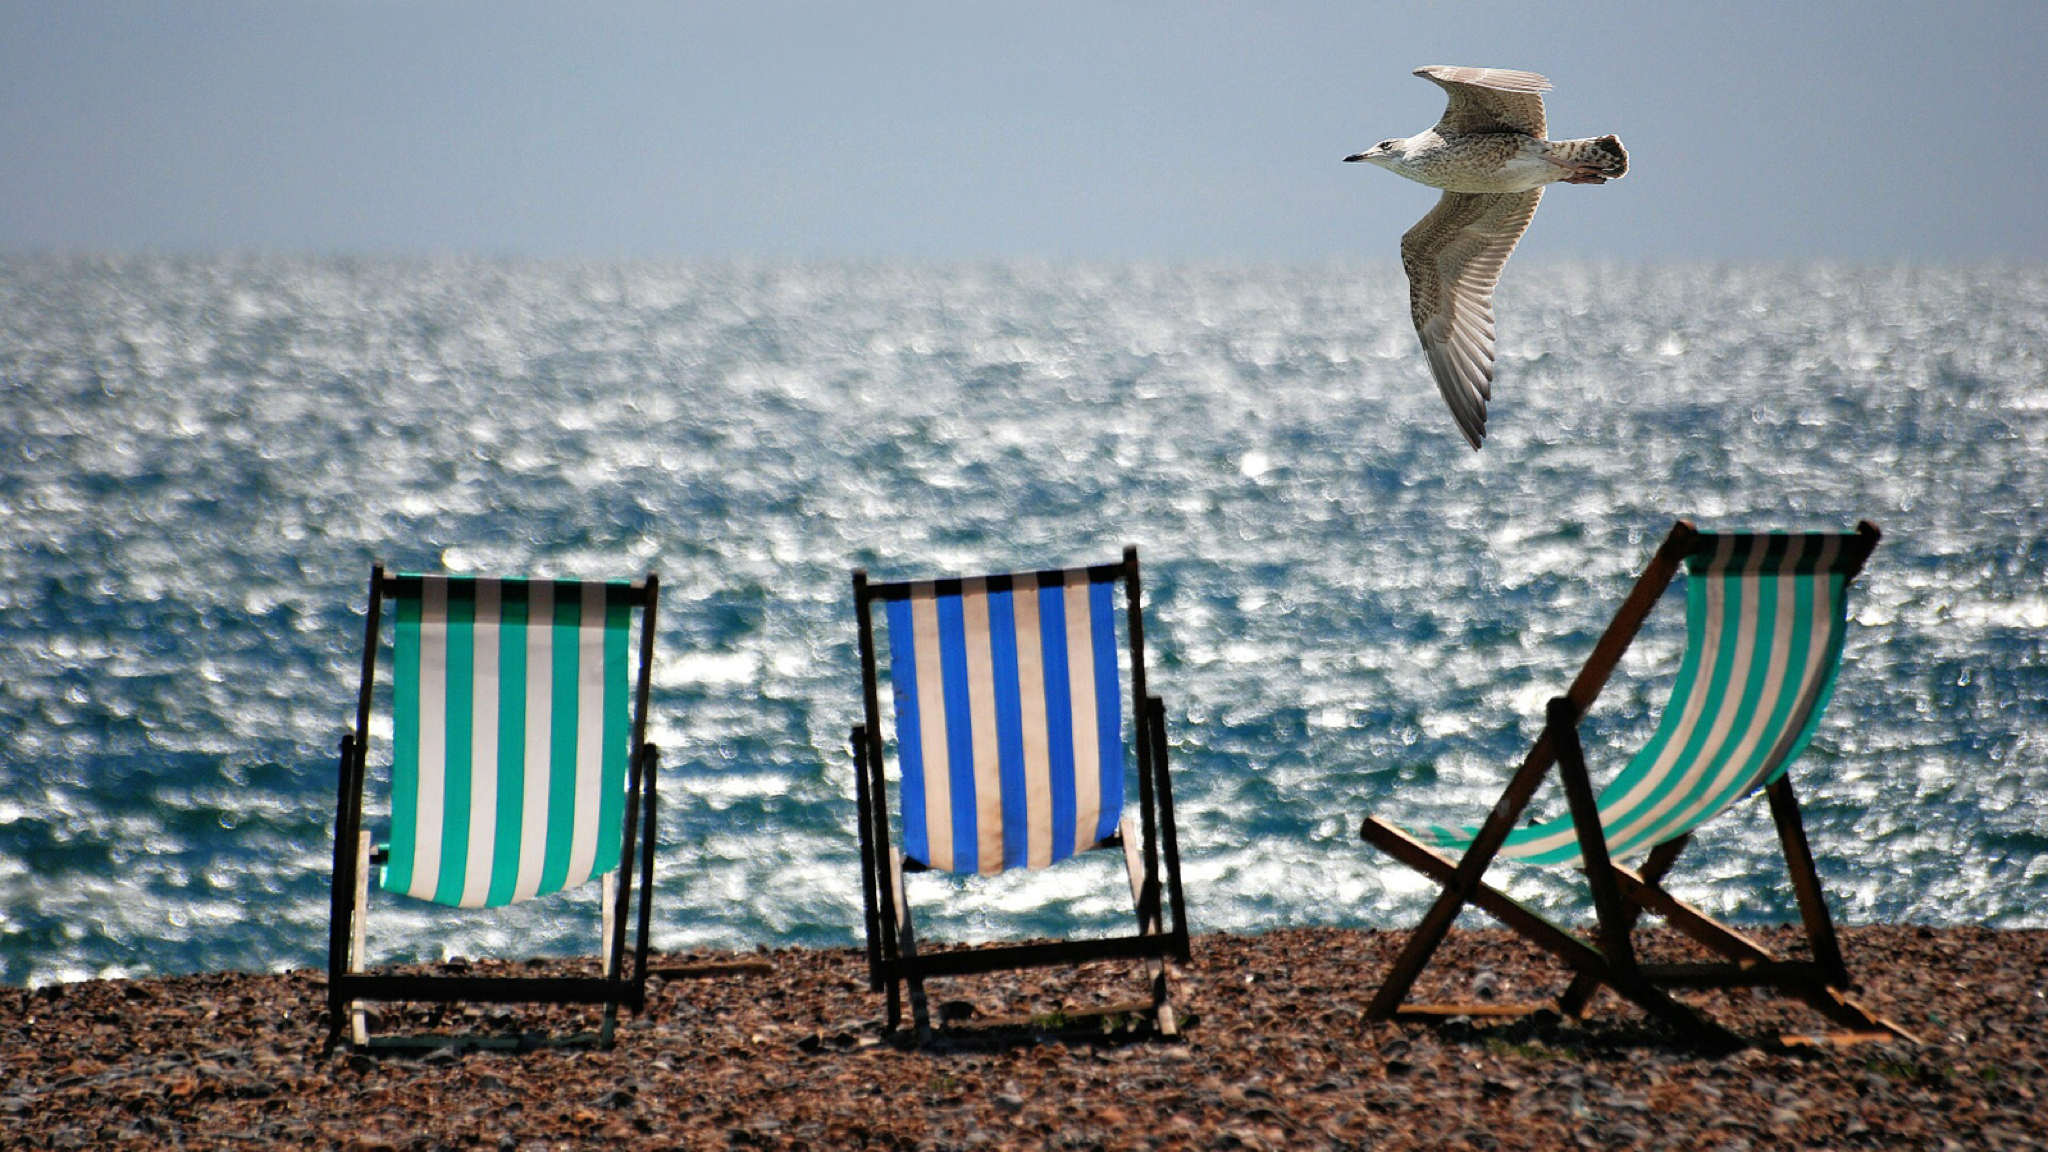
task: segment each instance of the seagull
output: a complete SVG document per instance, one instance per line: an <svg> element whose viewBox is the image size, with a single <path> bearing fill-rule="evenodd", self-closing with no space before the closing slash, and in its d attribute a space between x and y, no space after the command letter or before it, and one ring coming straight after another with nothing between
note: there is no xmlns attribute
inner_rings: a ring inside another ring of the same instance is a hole
<svg viewBox="0 0 2048 1152"><path fill-rule="evenodd" d="M1601 184L1628 172L1628 156L1617 136L1554 141L1546 139L1546 119L1541 93L1553 87L1547 79L1530 71L1428 65L1413 72L1445 88L1449 104L1438 124L1416 136L1386 140L1344 160L1374 164L1445 192L1435 207L1402 237L1401 252L1411 291L1411 314L1437 384L1467 442L1477 451L1484 437L1495 355L1491 297L1505 262L1532 219L1547 183Z"/></svg>

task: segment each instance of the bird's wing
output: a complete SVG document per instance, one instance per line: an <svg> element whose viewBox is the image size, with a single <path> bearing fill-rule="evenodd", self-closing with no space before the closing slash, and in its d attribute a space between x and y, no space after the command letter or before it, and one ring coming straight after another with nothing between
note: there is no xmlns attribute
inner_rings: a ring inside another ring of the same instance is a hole
<svg viewBox="0 0 2048 1152"><path fill-rule="evenodd" d="M1439 388L1468 442L1477 450L1483 441L1495 353L1492 296L1505 262L1532 219L1543 193L1540 188L1526 192L1502 194L1445 192L1436 207L1402 237L1402 261L1411 286L1411 314Z"/></svg>
<svg viewBox="0 0 2048 1152"><path fill-rule="evenodd" d="M1415 69L1415 73L1443 86L1450 98L1437 132L1448 134L1511 130L1542 139L1548 131L1541 93L1553 87L1545 77L1526 71L1437 65Z"/></svg>

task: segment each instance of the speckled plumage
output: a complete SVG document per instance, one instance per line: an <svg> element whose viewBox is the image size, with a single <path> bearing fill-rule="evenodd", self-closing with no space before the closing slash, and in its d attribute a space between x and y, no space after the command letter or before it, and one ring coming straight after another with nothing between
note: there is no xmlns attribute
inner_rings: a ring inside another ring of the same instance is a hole
<svg viewBox="0 0 2048 1152"><path fill-rule="evenodd" d="M1496 352L1491 297L1505 262L1531 221L1545 186L1553 182L1602 183L1627 173L1628 155L1616 137L1550 141L1541 93L1552 86L1539 74L1505 69L1429 66L1415 72L1444 88L1450 100L1438 124L1414 137L1388 140L1345 160L1370 162L1445 192L1436 207L1402 237L1402 260L1411 285L1411 313L1434 377L1464 436L1475 450L1483 443Z"/></svg>

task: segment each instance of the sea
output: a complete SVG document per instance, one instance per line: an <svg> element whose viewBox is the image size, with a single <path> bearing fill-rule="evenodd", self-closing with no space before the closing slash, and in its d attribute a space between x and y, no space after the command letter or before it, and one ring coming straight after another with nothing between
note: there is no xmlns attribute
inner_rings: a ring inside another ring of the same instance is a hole
<svg viewBox="0 0 2048 1152"><path fill-rule="evenodd" d="M1484 814L1659 539L1682 516L1709 530L1843 530L1869 518L1885 535L1851 596L1851 632L1834 702L1794 774L1823 883L1842 922L2048 928L2048 268L2016 266L1512 264L1497 297L1500 358L1487 447L1465 446L1428 377L1396 264L673 262L20 254L0 256L0 985L326 964L339 738L353 720L371 564L435 572L662 580L650 730L663 752L652 941L661 950L855 947L863 934L849 728L860 712L851 570L887 579L1069 566L1141 551L1151 682L1166 704L1190 924L1197 933L1412 924L1433 892L1358 839L1361 818L1468 823ZM1131 915L1118 859L987 879L912 878L924 937L951 941L1116 931ZM487 916L372 898L372 962L594 953L594 899L578 892ZM1741 925L1798 917L1766 808L1751 802L1703 829L1669 885ZM1653 727L1682 647L1682 597L1661 604L1585 725L1596 778ZM1567 920L1591 915L1574 873L1500 867L1497 881ZM383 818L389 727L373 729L371 824Z"/></svg>

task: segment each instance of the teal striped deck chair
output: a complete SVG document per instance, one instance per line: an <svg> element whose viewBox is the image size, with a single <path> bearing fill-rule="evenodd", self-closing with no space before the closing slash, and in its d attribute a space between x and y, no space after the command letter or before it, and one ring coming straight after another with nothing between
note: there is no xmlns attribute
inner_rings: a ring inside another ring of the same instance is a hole
<svg viewBox="0 0 2048 1152"><path fill-rule="evenodd" d="M553 1003L603 1005L602 1044L610 1044L619 1007L642 1008L646 984L658 753L645 739L659 578L626 583L494 579L389 573L379 564L372 575L362 678L354 730L342 739L330 939L330 1046L351 1028L355 1044L369 1044L365 1002ZM461 908L493 908L561 894L600 880L596 974L561 978L365 972L371 873L385 897ZM364 821L378 667L387 649L390 727L388 817L380 839ZM638 852L638 940L628 958L624 927L632 910ZM393 621L388 645L380 634L388 605Z"/></svg>
<svg viewBox="0 0 2048 1152"><path fill-rule="evenodd" d="M1694 1038L1725 1047L1748 1044L1666 990L1763 986L1802 999L1841 1027L1832 1040L1906 1035L1856 1002L1787 772L1813 735L1833 691L1847 627L1847 590L1881 536L1867 520L1850 534L1705 534L1682 520L1668 534L1567 693L1549 702L1544 731L1482 825L1403 827L1375 816L1364 821L1363 839L1442 885L1444 889L1405 946L1367 1012L1372 1019L1528 1012L1551 1005L1405 1004L1410 990L1461 909L1475 905L1565 962L1575 973L1555 1008L1578 1017L1603 985ZM1785 959L1667 892L1660 883L1698 828L1759 789L1768 797L1810 949L1809 959ZM1579 735L1579 725L1653 607L1683 570L1687 638L1670 697L1648 742L1595 794ZM1597 919L1597 940L1585 941L1482 881L1487 868L1500 858L1585 872ZM1701 962L1653 963L1639 961L1631 934L1644 911L1657 915L1718 959ZM1566 796L1568 815L1516 828L1516 824L1554 766Z"/></svg>
<svg viewBox="0 0 2048 1152"><path fill-rule="evenodd" d="M853 573L865 719L852 730L871 984L886 995L888 1029L900 1027L905 985L919 1036L931 1032L924 980L1115 958L1143 961L1150 976L1150 1000L1099 1011L1143 1014L1161 1035L1179 1030L1167 982L1167 961L1189 958L1162 703L1147 690L1137 550L1130 547L1121 562L1066 570L886 583ZM918 947L904 874L934 871L974 875L1051 867L1094 849L1122 850L1134 910L1135 928L1126 935L939 949ZM893 738L885 737L879 683L886 678L892 690ZM897 805L890 805L884 752L894 748ZM887 677L878 668L877 623L888 644ZM1128 651L1131 683L1125 693L1119 651Z"/></svg>

